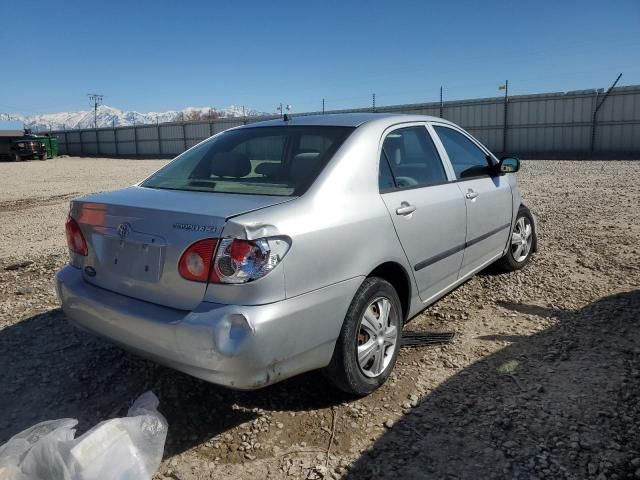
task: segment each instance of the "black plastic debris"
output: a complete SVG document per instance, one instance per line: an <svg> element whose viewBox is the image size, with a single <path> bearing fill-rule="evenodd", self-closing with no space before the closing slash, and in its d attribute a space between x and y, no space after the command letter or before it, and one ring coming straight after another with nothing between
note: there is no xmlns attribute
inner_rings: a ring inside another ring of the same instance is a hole
<svg viewBox="0 0 640 480"><path fill-rule="evenodd" d="M401 343L401 347L418 347L440 345L451 343L455 336L455 332L436 332L414 331L405 331L402 336Z"/></svg>

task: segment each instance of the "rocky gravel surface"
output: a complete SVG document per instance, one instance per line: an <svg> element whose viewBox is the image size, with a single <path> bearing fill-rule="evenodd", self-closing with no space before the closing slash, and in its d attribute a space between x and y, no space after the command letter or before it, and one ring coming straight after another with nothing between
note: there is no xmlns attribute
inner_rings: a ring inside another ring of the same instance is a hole
<svg viewBox="0 0 640 480"><path fill-rule="evenodd" d="M525 201L538 217L540 251L523 271L507 274L486 270L425 311L405 328L413 330L456 331L454 342L444 346L404 349L387 384L365 399L352 399L335 392L316 371L255 392L237 392L211 385L137 357L68 325L56 302L52 275L67 260L62 229L69 198L81 192L111 189L133 183L162 165L164 161L73 159L0 165L0 173L8 187L0 192L0 444L25 427L46 419L76 417L85 430L102 420L125 414L132 400L149 388L160 397L160 409L170 422L164 461L155 479L286 478L509 478L640 479L640 202L640 162L525 161L519 176Z"/></svg>

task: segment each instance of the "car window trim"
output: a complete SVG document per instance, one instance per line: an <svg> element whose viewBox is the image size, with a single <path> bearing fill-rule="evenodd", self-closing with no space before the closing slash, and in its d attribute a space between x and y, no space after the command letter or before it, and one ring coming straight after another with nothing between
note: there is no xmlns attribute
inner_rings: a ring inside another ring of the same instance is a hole
<svg viewBox="0 0 640 480"><path fill-rule="evenodd" d="M456 179L449 183L455 183L467 181L484 178L492 178L499 174L495 173L490 173L461 178L457 178L453 164L445 147L435 129L436 126L448 128L461 134L471 141L475 145L486 155L488 163L492 163L487 167L495 167L499 162L497 158L483 145L472 136L456 126L446 123L435 121L427 122L433 128L433 133L437 139L437 144L442 150L446 156L448 162L452 169L455 178Z"/></svg>
<svg viewBox="0 0 640 480"><path fill-rule="evenodd" d="M398 185L396 181L395 175L392 168L387 154L384 148L385 147L382 147L381 152L381 156L384 156L387 166L391 175L392 181L394 185L392 188L379 189L382 194L383 191L387 192L390 191L394 191L398 189ZM380 161L378 161L378 167L380 173ZM379 173L378 177L378 179L380 175Z"/></svg>
<svg viewBox="0 0 640 480"><path fill-rule="evenodd" d="M380 160L379 162L380 153L384 153L388 165L391 172L395 188L379 189L380 195L394 192L433 187L455 182L455 174L453 181L449 178L452 174L449 169L428 126L428 122L424 121L409 121L395 124L385 129L382 134L379 142L378 167L378 180L380 175ZM428 136L433 143L443 167L447 180L442 182L404 187L398 187L396 182L394 170L391 167L390 162L383 147L387 135L396 130L404 128L409 128L415 126L424 127ZM448 161L448 156L446 160Z"/></svg>

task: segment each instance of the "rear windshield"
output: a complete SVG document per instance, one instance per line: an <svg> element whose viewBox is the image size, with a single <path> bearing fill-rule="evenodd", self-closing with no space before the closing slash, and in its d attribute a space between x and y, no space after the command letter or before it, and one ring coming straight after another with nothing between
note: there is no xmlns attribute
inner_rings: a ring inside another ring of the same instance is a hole
<svg viewBox="0 0 640 480"><path fill-rule="evenodd" d="M296 196L304 193L317 177L320 172L354 128L350 127L316 126L284 126L280 127L259 127L230 130L186 152L140 184L149 188L247 194Z"/></svg>

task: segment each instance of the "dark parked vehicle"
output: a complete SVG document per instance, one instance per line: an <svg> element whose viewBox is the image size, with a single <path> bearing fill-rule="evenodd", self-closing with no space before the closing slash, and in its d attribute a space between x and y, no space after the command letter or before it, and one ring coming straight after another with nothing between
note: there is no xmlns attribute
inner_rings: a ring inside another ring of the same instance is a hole
<svg viewBox="0 0 640 480"><path fill-rule="evenodd" d="M4 159L9 159L15 161L19 161L29 159L35 159L46 160L48 157L46 146L42 139L31 135L23 135L18 137L6 136L0 136L0 157Z"/></svg>

